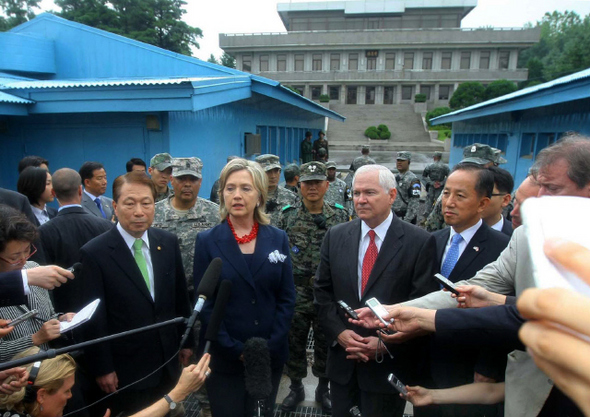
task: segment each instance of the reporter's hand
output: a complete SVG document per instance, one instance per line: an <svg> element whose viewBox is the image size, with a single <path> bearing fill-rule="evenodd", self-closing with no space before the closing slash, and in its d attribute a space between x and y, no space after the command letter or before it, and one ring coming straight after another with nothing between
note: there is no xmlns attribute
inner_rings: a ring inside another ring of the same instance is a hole
<svg viewBox="0 0 590 417"><path fill-rule="evenodd" d="M375 316L371 310L367 307L365 307L355 310L359 318L360 319L356 320L349 317L349 322L357 326L369 329L377 329L385 326L375 317Z"/></svg>
<svg viewBox="0 0 590 417"><path fill-rule="evenodd" d="M194 364L184 368L177 384L170 393L170 396L175 402L182 401L193 392L199 390L206 380L206 373L210 371L209 365L210 361L210 354L204 354L200 361L195 366Z"/></svg>
<svg viewBox="0 0 590 417"><path fill-rule="evenodd" d="M365 349L368 342L369 341L357 334L353 331L348 329L340 333L337 338L338 343L348 352L348 348L358 348L359 352L351 352L351 354L347 356L347 359L353 359L360 360L366 363L369 359L369 357L362 353Z"/></svg>
<svg viewBox="0 0 590 417"><path fill-rule="evenodd" d="M103 417L110 417L111 413L111 410L107 408Z"/></svg>
<svg viewBox="0 0 590 417"><path fill-rule="evenodd" d="M431 390L420 386L416 386L410 387L411 386L406 386L408 393L406 396L400 393L400 397L401 397L412 403L415 407L425 406L433 404L433 398Z"/></svg>
<svg viewBox="0 0 590 417"><path fill-rule="evenodd" d="M42 344L60 337L60 322L56 319L51 319L43 324L43 326L36 333L32 335L32 341L34 345L38 346Z"/></svg>
<svg viewBox="0 0 590 417"><path fill-rule="evenodd" d="M590 342L568 332L568 328L590 338L590 298L569 290L558 288L549 289L528 289L522 294L517 303L518 309L523 316L531 320L521 327L519 335L535 362L555 383L566 395L573 399L586 415L590 415L590 353ZM590 284L590 250L571 242L554 242L545 243L545 253L550 259L576 274L586 282ZM559 324L565 328L558 328Z"/></svg>
<svg viewBox="0 0 590 417"><path fill-rule="evenodd" d="M389 310L389 314L383 318L387 321L393 319L393 323L388 326L388 329L404 333L408 335L412 334L421 335L427 332L435 332L435 320L436 310L425 309L413 307L395 306Z"/></svg>
<svg viewBox="0 0 590 417"><path fill-rule="evenodd" d="M28 284L44 288L50 290L60 286L65 283L70 279L74 279L73 273L63 268L53 265L41 266L26 270L28 282Z"/></svg>
<svg viewBox="0 0 590 417"><path fill-rule="evenodd" d="M27 385L28 373L25 368L21 367L16 367L4 371L0 371L0 381L2 381L0 384L0 392L4 394L9 395L19 390Z"/></svg>
<svg viewBox="0 0 590 417"><path fill-rule="evenodd" d="M458 296L451 292L451 296L457 300L459 308L478 308L505 304L506 296L504 295L491 292L480 286L476 285L460 285L456 287L461 294Z"/></svg>
<svg viewBox="0 0 590 417"><path fill-rule="evenodd" d="M4 327L7 326L9 322L8 320L0 319L0 338L1 338L13 331L13 327Z"/></svg>
<svg viewBox="0 0 590 417"><path fill-rule="evenodd" d="M108 394L116 391L118 387L118 378L116 372L112 372L110 373L96 378L96 381L102 391Z"/></svg>

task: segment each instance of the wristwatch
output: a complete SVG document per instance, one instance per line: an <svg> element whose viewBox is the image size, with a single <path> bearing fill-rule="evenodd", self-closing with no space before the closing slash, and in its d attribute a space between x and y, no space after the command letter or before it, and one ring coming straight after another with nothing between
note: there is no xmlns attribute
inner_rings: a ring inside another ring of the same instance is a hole
<svg viewBox="0 0 590 417"><path fill-rule="evenodd" d="M170 410L173 410L177 408L177 403L172 400L167 393L165 396L164 394L164 399L168 402Z"/></svg>

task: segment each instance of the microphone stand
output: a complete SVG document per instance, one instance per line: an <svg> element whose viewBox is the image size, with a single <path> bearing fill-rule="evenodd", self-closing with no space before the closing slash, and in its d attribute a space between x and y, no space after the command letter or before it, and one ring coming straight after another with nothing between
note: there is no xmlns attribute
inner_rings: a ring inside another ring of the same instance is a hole
<svg viewBox="0 0 590 417"><path fill-rule="evenodd" d="M186 323L186 319L182 317L178 317L173 319L159 323L107 336L57 349L50 349L46 351L40 351L39 353L29 356L0 364L0 371L43 360L53 358L60 354L68 353L86 347L124 337L174 324Z"/></svg>

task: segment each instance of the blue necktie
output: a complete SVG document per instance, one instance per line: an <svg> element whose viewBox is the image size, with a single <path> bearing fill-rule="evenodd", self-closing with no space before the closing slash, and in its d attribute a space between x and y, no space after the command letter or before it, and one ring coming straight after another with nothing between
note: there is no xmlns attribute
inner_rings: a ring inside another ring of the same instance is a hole
<svg viewBox="0 0 590 417"><path fill-rule="evenodd" d="M456 264L458 260L459 256L459 243L463 240L461 235L457 233L453 236L450 247L448 251L441 270L441 274L447 278L448 278Z"/></svg>
<svg viewBox="0 0 590 417"><path fill-rule="evenodd" d="M97 206L103 217L104 218L106 219L107 216L102 207L100 198L98 197L94 200Z"/></svg>

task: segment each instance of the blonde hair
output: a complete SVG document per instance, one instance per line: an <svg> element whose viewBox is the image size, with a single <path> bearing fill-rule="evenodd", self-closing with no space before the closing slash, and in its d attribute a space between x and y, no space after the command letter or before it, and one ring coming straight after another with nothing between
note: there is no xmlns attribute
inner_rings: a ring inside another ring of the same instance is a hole
<svg viewBox="0 0 590 417"><path fill-rule="evenodd" d="M225 220L229 214L225 206L224 191L227 181L230 175L236 172L244 170L248 171L252 178L253 185L259 196L259 203L255 209L253 214L254 220L263 225L268 225L270 222L268 214L266 214L265 209L268 191L268 180L266 174L258 163L239 158L228 162L221 172L219 182L219 194L220 204L219 209L221 222Z"/></svg>
<svg viewBox="0 0 590 417"><path fill-rule="evenodd" d="M63 354L50 359L42 360L39 372L34 382L33 387L37 390L43 388L51 395L61 388L65 380L74 374L76 369L76 364L73 358L69 355ZM24 387L10 395L0 395L0 408L8 410L14 410L21 413L25 412L34 417L39 414L39 405L36 400L35 394L35 401L28 403L23 402L25 395L26 387ZM41 350L37 347L32 347L15 355L13 359L21 358L33 355ZM27 371L31 371L33 364L27 365Z"/></svg>

